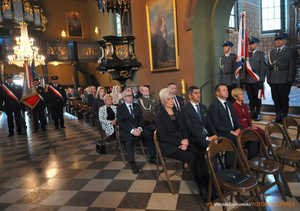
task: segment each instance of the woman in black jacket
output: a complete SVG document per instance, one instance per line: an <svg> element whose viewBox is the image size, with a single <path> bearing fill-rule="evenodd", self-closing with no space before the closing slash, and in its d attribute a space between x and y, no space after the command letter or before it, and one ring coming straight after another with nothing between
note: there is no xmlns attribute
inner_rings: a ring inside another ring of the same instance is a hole
<svg viewBox="0 0 300 211"><path fill-rule="evenodd" d="M207 168L207 164L202 152L193 146L188 140L188 134L184 124L184 120L180 111L174 111L173 108L174 104L173 97L169 88L165 88L160 91L159 95L163 106L161 110L157 115L157 128L160 139L160 146L163 156L171 158L185 162L191 165L191 169L195 180L199 188L199 194L206 202L207 198L207 190L208 178L202 178L201 168Z"/></svg>

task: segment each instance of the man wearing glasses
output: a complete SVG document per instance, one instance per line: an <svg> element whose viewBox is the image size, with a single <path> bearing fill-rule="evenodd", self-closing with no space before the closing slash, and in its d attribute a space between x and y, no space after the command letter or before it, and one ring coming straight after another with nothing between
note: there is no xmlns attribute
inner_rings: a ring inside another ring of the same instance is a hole
<svg viewBox="0 0 300 211"><path fill-rule="evenodd" d="M139 174L140 171L135 161L134 150L134 137L142 136L145 140L146 138L150 157L149 162L156 165L155 154L154 143L153 138L153 134L147 130L143 130L144 121L142 115L141 111L138 104L132 102L133 98L132 92L129 90L125 90L123 93L125 103L121 105L117 108L117 122L119 126L120 135L125 141L125 147L128 155L128 159L132 167L133 174Z"/></svg>

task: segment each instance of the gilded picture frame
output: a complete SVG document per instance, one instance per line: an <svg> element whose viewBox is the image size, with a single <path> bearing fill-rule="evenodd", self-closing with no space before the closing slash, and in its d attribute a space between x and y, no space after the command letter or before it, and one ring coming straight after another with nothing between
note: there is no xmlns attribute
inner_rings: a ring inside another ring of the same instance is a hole
<svg viewBox="0 0 300 211"><path fill-rule="evenodd" d="M84 38L84 33L83 26L82 15L75 11L70 11L66 13L67 32L67 34L68 37L80 38Z"/></svg>
<svg viewBox="0 0 300 211"><path fill-rule="evenodd" d="M150 64L150 68L152 72L177 70L179 69L178 52L177 30L176 7L176 0L153 0L146 4L147 23L148 37L149 50Z"/></svg>

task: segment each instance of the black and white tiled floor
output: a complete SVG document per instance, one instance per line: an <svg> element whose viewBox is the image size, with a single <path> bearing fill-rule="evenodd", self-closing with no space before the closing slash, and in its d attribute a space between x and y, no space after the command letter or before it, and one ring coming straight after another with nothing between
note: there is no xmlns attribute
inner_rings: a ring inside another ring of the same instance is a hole
<svg viewBox="0 0 300 211"><path fill-rule="evenodd" d="M81 121L69 115L65 115L66 129L55 130L52 122L47 127L49 131L33 133L28 125L27 135L17 135L7 138L7 131L6 116L4 113L0 118L0 210L15 211L38 211L52 211L56 210L63 211L92 211L101 210L110 211L114 210L121 211L168 210L206 210L206 204L198 195L198 191L188 170L171 178L176 194L172 195L169 190L163 173L159 181L156 185L156 166L148 163L144 157L137 153L136 161L142 171L140 175L132 174L130 166L124 163L117 153L114 142L108 144L108 153L102 156L95 152L95 144L99 133ZM268 207L268 210L299 210L300 183L290 179L289 185L295 197L287 200L295 203L294 207ZM282 201L275 186L272 190L268 191L266 199L269 203ZM170 172L175 171L175 166L169 165ZM212 210L221 210L221 207L213 207ZM245 210L252 210L251 207Z"/></svg>

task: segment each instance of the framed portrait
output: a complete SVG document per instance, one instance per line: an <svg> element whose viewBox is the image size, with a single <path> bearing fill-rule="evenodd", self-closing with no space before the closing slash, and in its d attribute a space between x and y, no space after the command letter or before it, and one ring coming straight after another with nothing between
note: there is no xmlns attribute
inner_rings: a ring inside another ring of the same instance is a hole
<svg viewBox="0 0 300 211"><path fill-rule="evenodd" d="M84 37L82 15L75 11L70 11L66 13L67 31L67 33L68 37L81 38L83 38Z"/></svg>
<svg viewBox="0 0 300 211"><path fill-rule="evenodd" d="M164 71L177 70L179 69L178 60L178 46L177 39L176 6L176 0L151 0L146 6L147 19L148 39L149 47L150 65L151 71Z"/></svg>

